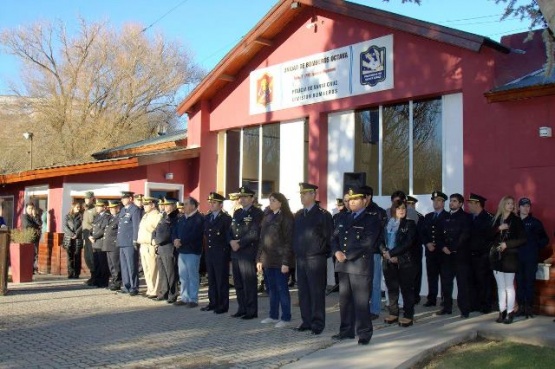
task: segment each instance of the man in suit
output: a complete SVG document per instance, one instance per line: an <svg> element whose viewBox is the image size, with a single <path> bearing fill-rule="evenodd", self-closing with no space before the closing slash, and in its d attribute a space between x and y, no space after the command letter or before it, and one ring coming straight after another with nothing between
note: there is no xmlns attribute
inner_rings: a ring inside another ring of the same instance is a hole
<svg viewBox="0 0 555 369"><path fill-rule="evenodd" d="M141 218L140 210L133 202L133 192L123 191L121 198L121 202L123 206L119 214L117 243L120 250L120 259L122 279L123 284L120 293L129 293L130 297L138 295L139 284L138 273L138 254L135 249L137 242L139 226Z"/></svg>
<svg viewBox="0 0 555 369"><path fill-rule="evenodd" d="M297 275L299 303L302 321L301 325L294 329L298 331L306 331L311 330L313 334L320 334L325 326L325 294L327 274L327 259L330 253L330 245L333 228L333 223L331 215L327 210L323 209L316 203L316 199L318 186L308 183L300 183L300 195L303 208L295 214L295 223L293 235L293 248L297 263Z"/></svg>
<svg viewBox="0 0 555 369"><path fill-rule="evenodd" d="M439 247L443 242L443 234L442 221L448 214L444 208L447 195L440 191L434 191L431 197L434 211L427 214L418 226L421 241L425 247L426 266L428 289L427 301L422 306L427 307L436 306L439 287L440 263L440 251Z"/></svg>
<svg viewBox="0 0 555 369"><path fill-rule="evenodd" d="M106 252L107 259L110 276L108 288L112 291L116 291L120 290L122 282L121 277L120 251L117 245L117 240L119 220L119 214L121 207L120 201L109 200L107 205L110 215L104 231L104 235L102 247L102 251Z"/></svg>
<svg viewBox="0 0 555 369"><path fill-rule="evenodd" d="M102 251L104 234L105 234L105 230L110 218L110 214L106 212L107 208L106 207L107 203L103 200L97 200L95 204L96 214L92 223L92 229L89 238L92 245L94 266L94 273L92 273L93 285L97 287L108 287L110 276L106 252Z"/></svg>
<svg viewBox="0 0 555 369"><path fill-rule="evenodd" d="M84 241L84 259L87 266L91 274L91 278L83 283L92 287L94 284L93 276L94 274L94 259L93 255L92 244L89 237L92 229L92 223L96 214L95 199L94 192L90 191L86 191L84 199L84 207L82 232Z"/></svg>
<svg viewBox="0 0 555 369"><path fill-rule="evenodd" d="M418 231L414 238L414 244L411 250L411 255L413 256L413 260L415 260L416 278L415 285L415 305L419 304L421 299L420 295L422 278L422 269L423 247L419 232ZM413 220L416 224L418 229L420 222L425 218L422 214L416 210L416 204L419 200L413 196L407 195L406 201L407 211L407 219ZM413 218L409 218L409 213L412 213Z"/></svg>
<svg viewBox="0 0 555 369"><path fill-rule="evenodd" d="M238 311L231 317L239 317L246 320L254 319L258 317L257 288L256 257L258 250L261 223L263 216L263 211L254 205L254 198L255 192L250 188L243 186L238 191L239 201L242 207L234 212L231 227L229 244L231 248L231 255L234 285L236 290L238 305Z"/></svg>
<svg viewBox="0 0 555 369"><path fill-rule="evenodd" d="M202 311L213 311L217 314L228 313L229 305L229 271L230 247L227 241L232 219L230 215L223 210L224 197L216 192L210 192L208 199L210 211L205 217L204 228L204 233L206 245L205 253L206 257L206 267L208 275L208 292L209 304L201 308Z"/></svg>
<svg viewBox="0 0 555 369"><path fill-rule="evenodd" d="M340 310L341 322L339 334L333 335L333 339L339 340L354 338L356 332L359 338L358 343L365 346L370 342L373 332L372 320L370 315L369 304L374 268L373 258L377 247L382 226L380 218L369 213L366 208L366 192L359 188L350 188L349 193L349 206L352 212L343 216L337 222L332 239L332 250L337 260L336 269L339 275Z"/></svg>

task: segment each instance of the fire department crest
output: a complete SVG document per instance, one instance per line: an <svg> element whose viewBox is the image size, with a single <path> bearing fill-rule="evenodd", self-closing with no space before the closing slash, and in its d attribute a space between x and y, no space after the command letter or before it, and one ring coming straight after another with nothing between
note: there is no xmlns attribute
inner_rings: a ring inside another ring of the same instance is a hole
<svg viewBox="0 0 555 369"><path fill-rule="evenodd" d="M360 54L360 81L362 85L367 85L374 86L386 79L386 64L385 62L386 48L373 45Z"/></svg>
<svg viewBox="0 0 555 369"><path fill-rule="evenodd" d="M273 77L268 73L264 73L257 81L256 89L257 93L256 94L256 99L257 103L263 106L267 106L272 103L273 97Z"/></svg>

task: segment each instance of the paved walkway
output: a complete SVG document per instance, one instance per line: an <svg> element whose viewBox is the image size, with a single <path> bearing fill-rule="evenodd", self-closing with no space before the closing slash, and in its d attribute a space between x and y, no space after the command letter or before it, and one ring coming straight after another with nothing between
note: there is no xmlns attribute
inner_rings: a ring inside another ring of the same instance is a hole
<svg viewBox="0 0 555 369"><path fill-rule="evenodd" d="M377 324L370 346L358 346L355 341L335 343L330 338L339 328L338 293L331 294L327 299L327 326L322 335L314 336L305 332L295 332L291 328L279 329L259 322L268 315L268 301L266 297L259 297L259 320L244 321L195 309L174 306L140 297L117 295L107 290L84 287L82 282L50 276L38 276L32 284L9 285L10 293L6 296L0 296L0 368L87 368L94 367L117 368L380 368L409 367L433 350L480 335L495 338L509 337L531 343L555 346L555 327L552 318L542 317L516 322L510 326L494 323L495 315L473 315L466 321L455 316L445 317L432 316L433 309L417 308L418 321L414 326L405 329ZM296 292L293 291L293 327L300 321ZM201 290L201 307L206 300L206 288ZM236 312L236 302L232 300L230 312Z"/></svg>

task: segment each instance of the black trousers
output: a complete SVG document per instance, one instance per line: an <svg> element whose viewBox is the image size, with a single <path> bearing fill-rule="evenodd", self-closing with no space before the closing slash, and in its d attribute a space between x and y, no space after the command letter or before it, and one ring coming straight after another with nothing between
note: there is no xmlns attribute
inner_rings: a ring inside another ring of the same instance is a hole
<svg viewBox="0 0 555 369"><path fill-rule="evenodd" d="M106 253L98 249L93 249L94 270L91 274L91 277L95 286L100 287L106 287L109 285L110 273Z"/></svg>
<svg viewBox="0 0 555 369"><path fill-rule="evenodd" d="M176 259L173 253L163 253L157 254L156 259L160 281L160 293L159 297L167 298L168 301L172 301L176 300L178 293L177 286Z"/></svg>
<svg viewBox="0 0 555 369"><path fill-rule="evenodd" d="M68 277L77 278L80 276L81 268L81 261L82 247L76 247L73 240L70 245L66 250L67 258L67 267Z"/></svg>
<svg viewBox="0 0 555 369"><path fill-rule="evenodd" d="M207 254L205 258L206 262L206 268L208 276L208 289L209 307L220 311L227 312L229 308L229 265L228 256L224 254L218 255L209 255Z"/></svg>
<svg viewBox="0 0 555 369"><path fill-rule="evenodd" d="M460 310L462 314L468 314L470 311L469 290L469 286L468 282L469 278L469 266L470 262L465 260L461 260L460 256L455 253L448 255L443 253L441 257L441 277L442 293L444 304L443 309L447 311L452 311L453 300L452 297L454 285L454 280L456 277L458 290L457 301Z"/></svg>
<svg viewBox="0 0 555 369"><path fill-rule="evenodd" d="M116 251L107 251L106 254L108 265L110 277L109 286L115 288L120 288L122 283L121 273L120 256L120 252L117 248Z"/></svg>
<svg viewBox="0 0 555 369"><path fill-rule="evenodd" d="M327 259L324 254L323 256L316 256L305 258L297 258L297 276L298 294L302 323L302 327L309 328L313 331L320 332L325 328L325 292L327 281Z"/></svg>
<svg viewBox="0 0 555 369"><path fill-rule="evenodd" d="M527 305L532 306L534 302L534 288L537 269L538 265L536 261L532 259L533 260L519 260L519 268L516 274L516 299L519 305L519 309L523 309Z"/></svg>
<svg viewBox="0 0 555 369"><path fill-rule="evenodd" d="M490 266L488 252L479 254L472 255L470 261L469 285L470 301L470 309L474 311L490 312L493 303L492 298L492 292L493 286L492 282L493 278L493 274Z"/></svg>
<svg viewBox="0 0 555 369"><path fill-rule="evenodd" d="M340 335L345 336L354 336L356 327L356 333L360 339L371 339L373 332L373 327L370 315L369 304L373 275L362 275L339 272L340 314L341 319L340 330Z"/></svg>
<svg viewBox="0 0 555 369"><path fill-rule="evenodd" d="M415 295L414 291L415 285L416 266L411 264L405 265L393 264L384 259L383 262L383 272L386 285L388 289L389 306L388 307L390 315L399 316L399 307L398 302L400 291L403 297L403 305L404 317L412 320L414 316Z"/></svg>
<svg viewBox="0 0 555 369"><path fill-rule="evenodd" d="M249 315L257 315L258 310L257 297L257 274L254 260L242 259L232 259L233 278L235 287L238 305L238 313Z"/></svg>
<svg viewBox="0 0 555 369"><path fill-rule="evenodd" d="M437 249L433 252L426 251L426 266L428 286L428 293L427 300L435 304L436 302L439 290L440 267L441 263L440 255L440 250Z"/></svg>

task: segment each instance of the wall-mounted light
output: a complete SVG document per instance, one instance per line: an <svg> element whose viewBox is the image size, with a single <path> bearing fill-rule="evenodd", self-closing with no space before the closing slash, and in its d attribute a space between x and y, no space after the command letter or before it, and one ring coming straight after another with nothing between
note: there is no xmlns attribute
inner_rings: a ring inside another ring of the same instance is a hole
<svg viewBox="0 0 555 369"><path fill-rule="evenodd" d="M168 180L173 180L174 176L175 175L171 172L169 172L165 174L165 179Z"/></svg>
<svg viewBox="0 0 555 369"><path fill-rule="evenodd" d="M300 7L301 6L299 2L295 1L293 1L290 6L291 9L296 9Z"/></svg>
<svg viewBox="0 0 555 369"><path fill-rule="evenodd" d="M552 137L552 129L551 127L543 126L544 127L539 127L539 137L544 138L548 138Z"/></svg>

